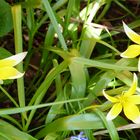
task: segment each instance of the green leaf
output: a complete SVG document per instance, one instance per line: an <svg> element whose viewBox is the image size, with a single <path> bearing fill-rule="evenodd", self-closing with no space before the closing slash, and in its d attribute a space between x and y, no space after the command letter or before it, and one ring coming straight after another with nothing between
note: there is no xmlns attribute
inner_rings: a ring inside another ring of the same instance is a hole
<svg viewBox="0 0 140 140"><path fill-rule="evenodd" d="M101 113L99 118L99 116L95 113L87 113L83 114L79 114L68 116L61 118L58 119L51 123L46 125L46 127L42 129L42 130L37 133L35 137L38 139L42 138L43 137L59 131L63 131L84 130L92 129L98 131L96 130L105 129L105 125L108 129L108 130L112 131L111 134L112 136L116 138L116 139L113 140L117 140L117 132L113 132L113 130L116 128L114 127L119 127L127 124L126 120L118 116L114 121L114 126L112 122L105 122L105 120L102 121L101 118L100 118L102 116L103 118L103 113L102 115ZM108 133L108 132L109 131L105 132ZM110 130L111 128L112 130Z"/></svg>
<svg viewBox="0 0 140 140"><path fill-rule="evenodd" d="M61 76L62 75L58 74L55 79L56 91L56 100L53 102L61 101L65 99L64 93L62 89L62 85ZM47 114L46 121L45 122L47 123L52 122L53 119L59 114L60 114L61 111L60 111L63 106L63 104L58 105L52 106L51 107L48 113ZM52 61L54 62L53 63L54 67L58 66L58 63L56 59Z"/></svg>
<svg viewBox="0 0 140 140"><path fill-rule="evenodd" d="M73 62L76 62L84 65L88 67L95 67L104 69L113 70L126 70L133 71L137 71L137 67L127 66L120 65L114 64L105 63L99 60L93 60L80 57L74 57L73 60Z"/></svg>
<svg viewBox="0 0 140 140"><path fill-rule="evenodd" d="M53 9L51 7L50 3L47 1L49 0L45 1L47 0L42 0L42 2L49 17L56 32L58 36L58 38L61 44L61 48L62 46L63 50L67 50L68 49L66 43L62 34L58 25L58 23L53 11Z"/></svg>
<svg viewBox="0 0 140 140"><path fill-rule="evenodd" d="M97 115L92 113L93 114L86 113L88 114L83 114L73 115L57 119L57 120L49 124L47 124L45 128L44 128L39 132L38 132L36 136L38 139L43 137L50 133L58 131L63 131L74 130L91 129L101 129L105 128L101 120Z"/></svg>
<svg viewBox="0 0 140 140"><path fill-rule="evenodd" d="M46 93L46 92L57 75L63 71L63 70L67 68L68 64L67 61L63 61L62 63L51 70L50 71L46 77L45 79L37 90L34 95L30 101L29 105L32 105L34 102L34 106L35 105L39 104L42 100ZM31 120L34 115L36 110L32 110L29 116L28 123L27 121L26 127L28 127L28 124L29 126Z"/></svg>
<svg viewBox="0 0 140 140"><path fill-rule="evenodd" d="M2 120L0 120L0 140L36 140L38 139L34 138L28 134L23 132L22 132L10 124Z"/></svg>
<svg viewBox="0 0 140 140"><path fill-rule="evenodd" d="M86 106L90 105L93 101L104 88L106 88L106 87L110 81L114 78L116 74L112 71L108 71L106 72L102 75L98 81L96 81L96 84L94 88L92 89L87 97L88 99L87 101L83 101L85 102L83 103L85 107Z"/></svg>
<svg viewBox="0 0 140 140"><path fill-rule="evenodd" d="M60 136L58 134L54 133L51 133L45 137L44 140L58 140L59 139L60 140ZM62 139L62 138L61 137L61 139Z"/></svg>
<svg viewBox="0 0 140 140"><path fill-rule="evenodd" d="M86 88L86 76L84 66L81 64L71 62L71 64L69 66L70 71L71 75L72 83L72 93L71 98L79 98L84 97Z"/></svg>
<svg viewBox="0 0 140 140"><path fill-rule="evenodd" d="M42 0L27 0L27 1L22 3L22 6L25 7L29 7L38 8L42 8Z"/></svg>
<svg viewBox="0 0 140 140"><path fill-rule="evenodd" d="M0 48L0 59L3 59L11 56L12 54L7 50L3 48Z"/></svg>
<svg viewBox="0 0 140 140"><path fill-rule="evenodd" d="M84 31L82 38L82 42L81 44L80 51L81 55L85 57L90 58L91 55L93 50L94 50L94 48L96 44L97 40L95 40L95 38L99 38L100 35L102 31L102 29L94 28L89 25L87 26L85 26Z"/></svg>
<svg viewBox="0 0 140 140"><path fill-rule="evenodd" d="M41 6L42 2L42 0L29 0L27 1L29 5L37 8Z"/></svg>
<svg viewBox="0 0 140 140"><path fill-rule="evenodd" d="M31 106L22 107L10 108L0 109L0 115L6 115L10 114L8 115L13 114L25 112L30 110L35 111L33 110L37 109L49 106L57 105L66 103L71 102L75 102L85 100L88 98L81 98L79 99L73 99L69 100L61 101L50 103L42 104Z"/></svg>
<svg viewBox="0 0 140 140"><path fill-rule="evenodd" d="M5 35L13 28L12 19L11 8L9 4L3 0L0 0L0 37Z"/></svg>
<svg viewBox="0 0 140 140"><path fill-rule="evenodd" d="M95 110L98 115L99 115L103 122L105 126L108 130L108 134L109 133L112 140L119 140L119 137L116 129L112 121L107 121L105 116L101 111L96 109L97 110Z"/></svg>

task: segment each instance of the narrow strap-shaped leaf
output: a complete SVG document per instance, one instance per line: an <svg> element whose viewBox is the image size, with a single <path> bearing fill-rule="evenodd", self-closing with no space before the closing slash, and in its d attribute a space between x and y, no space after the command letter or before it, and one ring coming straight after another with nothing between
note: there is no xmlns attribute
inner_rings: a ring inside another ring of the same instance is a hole
<svg viewBox="0 0 140 140"><path fill-rule="evenodd" d="M71 98L77 98L84 97L86 88L86 77L84 68L82 64L80 64L72 62L69 66L70 72L71 72L72 84L72 93Z"/></svg>
<svg viewBox="0 0 140 140"><path fill-rule="evenodd" d="M10 124L2 120L0 120L0 139L3 140L36 140L38 139L34 138L30 135L17 129L17 128Z"/></svg>
<svg viewBox="0 0 140 140"><path fill-rule="evenodd" d="M47 12L50 19L52 23L57 34L63 49L66 50L67 50L67 45L66 44L63 36L58 25L58 23L55 17L52 9L48 1L49 0L42 0L42 2L44 5L46 12Z"/></svg>
<svg viewBox="0 0 140 140"><path fill-rule="evenodd" d="M88 67L94 67L107 69L118 70L126 70L133 71L137 71L137 67L125 66L123 66L115 64L111 64L99 61L100 60L92 60L80 57L77 57L73 58L75 62L80 63Z"/></svg>
<svg viewBox="0 0 140 140"><path fill-rule="evenodd" d="M80 130L85 129L83 130L90 129L101 129L105 128L104 125L101 120L97 115L92 113L93 114L86 113L88 114L83 114L73 115L61 118L60 118L49 124L44 128L40 131L37 133L36 138L38 138L38 139L43 137L48 134L51 133L59 131L77 130Z"/></svg>
<svg viewBox="0 0 140 140"><path fill-rule="evenodd" d="M108 132L112 140L119 140L119 137L116 129L112 121L107 121L105 116L101 111L96 109L95 112L99 115L103 122L105 126L108 130Z"/></svg>
<svg viewBox="0 0 140 140"><path fill-rule="evenodd" d="M53 69L48 74L45 79L40 86L31 100L29 104L30 105L32 105L34 102L34 105L36 105L40 103L45 95L46 92L57 75L63 71L63 70L67 68L68 64L68 63L67 61L63 61L60 65L57 66ZM28 127L36 111L37 110L32 110L30 114L26 125L26 129L28 129Z"/></svg>

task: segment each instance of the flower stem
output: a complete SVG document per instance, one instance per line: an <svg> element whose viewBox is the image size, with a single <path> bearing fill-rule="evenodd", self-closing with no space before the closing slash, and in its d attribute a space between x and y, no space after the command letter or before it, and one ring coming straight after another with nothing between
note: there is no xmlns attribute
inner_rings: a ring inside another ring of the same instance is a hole
<svg viewBox="0 0 140 140"><path fill-rule="evenodd" d="M14 30L15 46L15 52L18 53L19 53L23 52L22 39L22 25L21 21L22 23L21 9L21 5L14 5L13 7L12 5L12 10L13 22ZM23 77L18 79L17 80L18 95L19 103L20 107L25 107L25 96L24 85L24 81ZM21 61L21 63L17 65L17 69L21 72L23 72L23 64ZM24 117L25 119L25 113L23 113L21 114L22 118L23 129L24 129L25 123Z"/></svg>

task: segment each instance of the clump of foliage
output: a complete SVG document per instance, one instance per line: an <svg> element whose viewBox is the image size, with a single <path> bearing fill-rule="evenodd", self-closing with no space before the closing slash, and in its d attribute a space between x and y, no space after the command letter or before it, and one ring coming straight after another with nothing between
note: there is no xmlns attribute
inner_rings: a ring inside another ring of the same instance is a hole
<svg viewBox="0 0 140 140"><path fill-rule="evenodd" d="M48 140L77 140L75 139L84 140L107 139L117 140L122 139L137 139L138 135L135 132L135 128L139 128L140 120L140 113L139 109L140 99L139 95L140 90L138 82L139 77L138 72L140 69L140 62L138 57L140 53L140 35L135 32L133 28L139 27L139 16L137 16L139 9L139 2L126 0L63 0L34 0L16 1L0 0L0 38L1 42L0 55L0 107L0 140L37 140L41 139ZM130 41L137 43L133 45Z"/></svg>

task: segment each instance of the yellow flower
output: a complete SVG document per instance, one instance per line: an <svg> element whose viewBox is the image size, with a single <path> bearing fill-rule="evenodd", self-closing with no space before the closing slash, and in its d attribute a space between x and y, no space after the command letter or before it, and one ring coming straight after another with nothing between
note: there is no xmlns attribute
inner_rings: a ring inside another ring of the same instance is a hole
<svg viewBox="0 0 140 140"><path fill-rule="evenodd" d="M140 104L140 95L136 95L135 93L137 86L137 77L135 73L134 75L133 82L129 90L122 93L122 94L115 97L110 96L106 94L104 90L103 89L103 94L105 97L107 99L114 104L113 106L107 115L107 120L111 120L115 118L119 115L122 110L124 111L124 113L128 119L129 119L135 123L140 123L140 113L139 108L135 105Z"/></svg>
<svg viewBox="0 0 140 140"><path fill-rule="evenodd" d="M140 56L140 35L135 32L131 29L123 22L123 24L124 30L126 34L129 38L130 39L134 42L138 44L135 44L128 46L127 50L122 53L121 56L121 57L128 58L134 58L138 56L139 54ZM138 71L140 71L140 59L139 57L138 67Z"/></svg>
<svg viewBox="0 0 140 140"><path fill-rule="evenodd" d="M0 60L0 84L4 83L3 82L3 80L10 79L16 79L22 77L24 73L19 72L18 70L14 68L14 66L21 62L25 57L27 53L28 52L22 52L24 53L20 53L7 58L3 59Z"/></svg>

